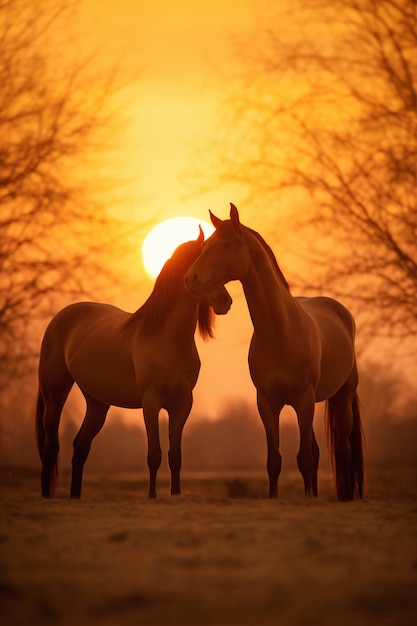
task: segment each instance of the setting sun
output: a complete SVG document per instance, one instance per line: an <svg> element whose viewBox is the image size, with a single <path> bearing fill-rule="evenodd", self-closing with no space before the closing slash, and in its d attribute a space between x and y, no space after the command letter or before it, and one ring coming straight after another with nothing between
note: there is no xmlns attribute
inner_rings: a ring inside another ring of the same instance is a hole
<svg viewBox="0 0 417 626"><path fill-rule="evenodd" d="M178 245L187 241L197 239L199 232L199 226L201 225L206 239L214 230L212 225L202 220L192 217L176 217L162 222L152 229L146 237L142 246L142 257L144 268L151 278L156 278L160 272L165 262L172 254Z"/></svg>

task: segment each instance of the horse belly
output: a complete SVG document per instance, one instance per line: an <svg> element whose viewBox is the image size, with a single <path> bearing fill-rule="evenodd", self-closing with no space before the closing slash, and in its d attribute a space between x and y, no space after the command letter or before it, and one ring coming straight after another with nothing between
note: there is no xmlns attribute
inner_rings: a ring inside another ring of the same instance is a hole
<svg viewBox="0 0 417 626"><path fill-rule="evenodd" d="M125 372L123 368L111 367L106 368L97 368L94 373L83 371L76 371L74 377L77 384L83 392L106 404L124 408L140 408L142 405L142 391L137 383L133 372Z"/></svg>
<svg viewBox="0 0 417 626"><path fill-rule="evenodd" d="M142 404L142 392L137 382L133 363L130 357L130 351L124 349L116 350L114 344L108 346L104 339L100 344L96 344L93 350L88 341L84 341L68 358L67 365L69 371L77 384L83 392L106 404L126 408L140 408Z"/></svg>

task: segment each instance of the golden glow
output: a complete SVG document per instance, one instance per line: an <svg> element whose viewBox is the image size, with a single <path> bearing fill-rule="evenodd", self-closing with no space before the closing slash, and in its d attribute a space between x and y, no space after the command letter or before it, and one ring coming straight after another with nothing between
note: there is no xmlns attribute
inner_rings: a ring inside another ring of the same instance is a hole
<svg viewBox="0 0 417 626"><path fill-rule="evenodd" d="M223 218L228 216L229 201L236 202L245 223L251 224L250 208L243 205L241 199L247 188L233 182L202 190L198 195L198 211L196 207L196 187L193 180L191 188L183 183L184 175L192 177L194 154L193 146L211 146L218 119L218 94L223 92L225 81L234 68L240 70L240 62L235 53L235 40L252 41L255 27L264 20L264 8L251 0L202 0L198 3L191 0L176 0L169 4L169 11L161 9L161 4L151 0L82 0L77 6L75 20L66 24L74 42L67 50L81 58L89 58L92 50L100 50L94 57L98 75L113 75L115 67L120 70L119 78L126 82L126 87L114 94L114 109L121 114L121 134L115 136L115 145L121 142L117 158L107 164L109 185L115 180L116 201L119 197L118 178L122 178L121 202L109 201L109 193L106 188L100 198L111 207L112 215L118 215L137 224L135 232L141 233L142 240L152 226L176 216L200 216L207 221L209 208ZM216 341L204 342L197 337L202 366L193 402L200 412L216 416L223 402L242 394L253 402L254 392L247 365L247 351L252 331L251 323L240 285L230 285L234 300L233 311L216 319ZM152 277L127 297L124 306L132 310L149 296L150 285L162 264L161 260L156 268L142 272ZM185 238L192 239L198 237L198 222ZM136 264L131 267L132 281L137 281ZM155 246L164 249L166 244L160 243ZM109 263L114 264L114 259L109 254ZM170 255L165 249L163 259Z"/></svg>
<svg viewBox="0 0 417 626"><path fill-rule="evenodd" d="M152 229L146 237L142 246L142 257L144 268L151 278L156 278L160 272L165 262L172 254L178 245L187 241L196 240L199 234L199 225L201 225L206 239L214 230L212 225L202 220L192 217L176 217L162 222Z"/></svg>

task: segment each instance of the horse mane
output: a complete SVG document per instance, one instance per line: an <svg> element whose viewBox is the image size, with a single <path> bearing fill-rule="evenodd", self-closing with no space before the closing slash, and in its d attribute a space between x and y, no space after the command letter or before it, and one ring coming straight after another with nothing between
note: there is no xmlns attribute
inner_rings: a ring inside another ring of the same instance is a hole
<svg viewBox="0 0 417 626"><path fill-rule="evenodd" d="M205 340L215 337L213 332L215 321L215 314L213 308L205 303L199 302L198 315L197 323L199 332L201 337Z"/></svg>
<svg viewBox="0 0 417 626"><path fill-rule="evenodd" d="M151 294L142 306L130 316L128 324L134 323L140 320L145 333L150 336L156 333L164 323L169 314L173 302L181 290L185 291L184 280L185 273L200 254L202 248L194 241L190 241L177 247L173 254L166 262L156 280ZM213 338L215 315L212 307L204 303L198 302L198 314L196 322L199 332L203 339Z"/></svg>
<svg viewBox="0 0 417 626"><path fill-rule="evenodd" d="M249 231L261 244L267 253L277 273L278 277L288 291L290 291L290 285L286 279L281 269L278 264L277 260L274 253L269 245L260 234L256 231L246 226L245 225L245 230Z"/></svg>

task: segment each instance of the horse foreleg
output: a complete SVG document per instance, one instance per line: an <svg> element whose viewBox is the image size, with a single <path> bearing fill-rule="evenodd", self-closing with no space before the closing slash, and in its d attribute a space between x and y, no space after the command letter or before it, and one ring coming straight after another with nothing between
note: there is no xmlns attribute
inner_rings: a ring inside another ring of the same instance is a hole
<svg viewBox="0 0 417 626"><path fill-rule="evenodd" d="M72 461L72 475L70 495L71 498L80 498L81 492L83 472L84 466L90 450L92 441L104 425L109 406L98 401L84 393L87 404L86 414L80 430L74 440L73 447L74 449Z"/></svg>
<svg viewBox="0 0 417 626"><path fill-rule="evenodd" d="M317 444L313 430L313 422L315 405L314 392L312 390L302 396L300 402L293 406L297 414L300 436L300 442L299 451L297 457L298 468L303 478L305 491L306 496L317 496L317 481L318 461L319 457Z"/></svg>
<svg viewBox="0 0 417 626"><path fill-rule="evenodd" d="M168 454L170 471L171 471L171 495L178 495L181 493L180 482L180 473L182 460L181 449L182 434L184 426L191 411L193 400L191 391L187 390L185 393L181 393L179 397L180 401L176 400L171 406L168 406L169 420L169 436L170 446Z"/></svg>
<svg viewBox="0 0 417 626"><path fill-rule="evenodd" d="M279 416L284 404L275 408L269 400L266 395L258 391L257 396L257 403L259 412L265 429L267 444L267 470L269 478L269 497L274 498L278 497L278 480L281 470L282 461L279 449Z"/></svg>

